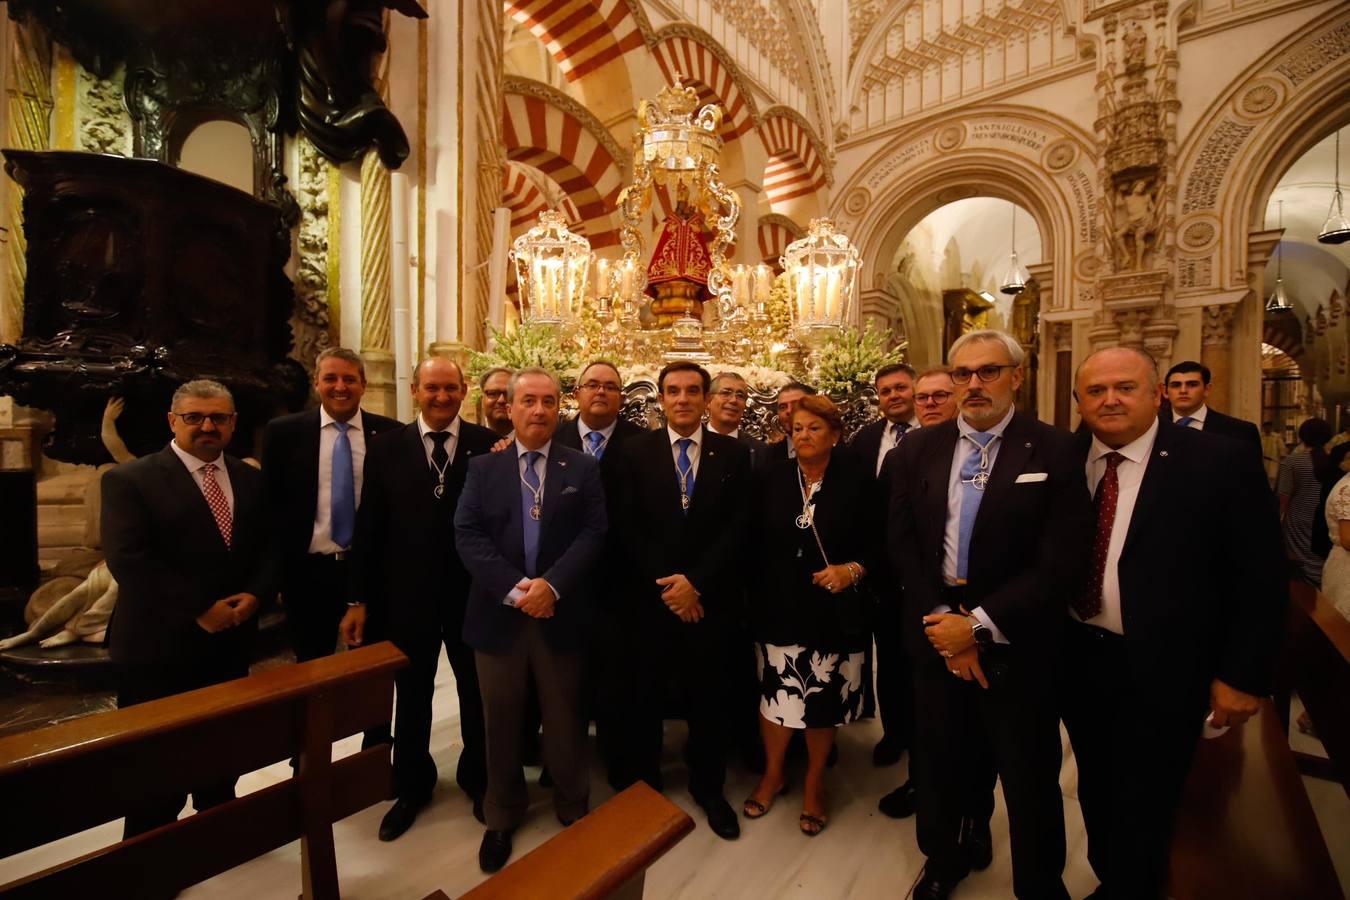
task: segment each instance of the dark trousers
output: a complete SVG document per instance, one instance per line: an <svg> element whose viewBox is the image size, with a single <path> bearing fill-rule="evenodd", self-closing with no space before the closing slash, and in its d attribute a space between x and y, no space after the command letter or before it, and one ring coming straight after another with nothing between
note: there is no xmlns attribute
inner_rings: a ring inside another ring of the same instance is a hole
<svg viewBox="0 0 1350 900"><path fill-rule="evenodd" d="M1112 897L1159 898L1166 888L1172 827L1207 708L1208 685L1201 683L1188 688L1131 663L1125 639L1075 622L1066 627L1064 662L1068 676L1062 681L1063 715L1078 766L1078 795L1088 836L1088 860Z"/></svg>
<svg viewBox="0 0 1350 900"><path fill-rule="evenodd" d="M287 632L298 663L319 659L336 653L340 622L345 614L353 576L350 560L322 554L307 554L293 563L283 593L283 604L286 614ZM392 741L390 726L386 724L366 731L363 736L362 749ZM370 644L383 639L379 632L379 623L368 619L363 642Z"/></svg>
<svg viewBox="0 0 1350 900"><path fill-rule="evenodd" d="M1061 759L1059 721L1054 694L1053 661L1031 653L1016 656L1008 647L995 647L981 653L981 664L991 683L987 690L952 675L941 657L929 649L915 663L916 723L921 774L918 784L918 843L933 869L955 878L967 871L958 840L962 816L972 814L988 777L980 774L981 754L991 755L1002 783L1009 818L1015 895L1020 898L1068 898L1061 877L1066 853L1062 799L1058 782Z"/></svg>
<svg viewBox="0 0 1350 900"><path fill-rule="evenodd" d="M170 664L124 665L119 668L117 706L123 708L247 676L248 666L243 660L207 658L190 663ZM187 791L161 793L147 792L137 808L127 812L124 823L124 840L173 822L177 819L187 800ZM194 809L198 812L234 799L236 778L232 777L218 782L192 787L191 793Z"/></svg>
<svg viewBox="0 0 1350 900"><path fill-rule="evenodd" d="M429 749L435 676L443 644L454 675L459 703L460 730L463 747L457 766L456 783L471 798L482 798L487 785L485 735L482 702L473 651L462 640L462 612L441 608L442 620L420 634L401 636L394 641L409 658L411 664L396 675L393 771L395 793L398 798L420 803L428 800L439 776Z"/></svg>
<svg viewBox="0 0 1350 900"><path fill-rule="evenodd" d="M673 623L648 624L631 632L626 649L627 657L625 743L618 780L624 786L640 779L654 786L661 785L660 765L663 745L665 700L671 700L685 711L689 732L686 756L689 767L689 790L696 800L721 798L726 774L726 742L729 731L729 709L735 698L727 685L729 666L725 625L705 619L697 624L681 624L672 616Z"/></svg>
<svg viewBox="0 0 1350 900"><path fill-rule="evenodd" d="M475 652L485 720L488 780L484 808L487 828L499 831L515 830L523 821L529 802L522 766L522 723L525 718L530 684L536 688L542 721L544 760L554 780L554 807L560 819L568 822L588 812L589 776L585 722L579 708L581 654L561 652L548 645L541 622L529 618L511 646L502 653Z"/></svg>
<svg viewBox="0 0 1350 900"><path fill-rule="evenodd" d="M901 638L900 603L899 596L883 598L878 614L875 632L875 654L877 703L885 737L906 747L912 747L914 728L914 691L911 664Z"/></svg>

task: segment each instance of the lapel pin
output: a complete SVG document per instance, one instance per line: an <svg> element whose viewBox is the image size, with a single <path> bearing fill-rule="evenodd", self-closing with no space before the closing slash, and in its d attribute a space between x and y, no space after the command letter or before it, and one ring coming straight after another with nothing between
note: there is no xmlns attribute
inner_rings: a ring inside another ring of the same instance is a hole
<svg viewBox="0 0 1350 900"><path fill-rule="evenodd" d="M558 463L559 467L566 467L567 463L565 461L559 460Z"/></svg>
<svg viewBox="0 0 1350 900"><path fill-rule="evenodd" d="M1025 444L1025 448L1029 449L1033 447L1031 442L1026 442Z"/></svg>
<svg viewBox="0 0 1350 900"><path fill-rule="evenodd" d="M1164 450L1163 450L1161 451L1160 452L1160 456L1165 458L1169 456L1168 451Z"/></svg>

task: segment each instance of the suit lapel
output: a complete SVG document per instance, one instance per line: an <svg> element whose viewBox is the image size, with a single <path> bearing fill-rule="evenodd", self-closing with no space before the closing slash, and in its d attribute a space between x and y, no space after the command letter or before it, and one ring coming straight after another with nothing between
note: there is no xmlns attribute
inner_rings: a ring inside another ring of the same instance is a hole
<svg viewBox="0 0 1350 900"><path fill-rule="evenodd" d="M948 487L959 431L953 421L936 427L941 430L932 441L934 445L928 452L924 463L922 491L924 495L924 513L928 517L933 534L940 536L945 533L948 504Z"/></svg>
<svg viewBox="0 0 1350 900"><path fill-rule="evenodd" d="M556 511L558 499L566 482L566 476L568 469L568 462L556 451L551 453L547 459L545 480L543 487L543 494L541 526L541 536L546 533Z"/></svg>
<svg viewBox="0 0 1350 900"><path fill-rule="evenodd" d="M983 502L995 498L1001 502L1007 492L1011 490L1018 475L1022 473L1034 451L1034 442L1030 438L1029 430L1023 426L1023 415L1015 412L1002 436Z"/></svg>
<svg viewBox="0 0 1350 900"><path fill-rule="evenodd" d="M302 469L305 479L305 511L317 509L319 489L319 459L322 425L320 413L317 409L312 411L303 432L300 450L302 454Z"/></svg>
<svg viewBox="0 0 1350 900"><path fill-rule="evenodd" d="M1169 484L1174 468L1171 458L1176 451L1173 438L1175 427L1159 426L1131 516L1129 528L1121 552L1121 562L1125 560L1140 531L1155 526L1158 520L1153 517L1154 511L1171 492Z"/></svg>
<svg viewBox="0 0 1350 900"><path fill-rule="evenodd" d="M184 502L197 527L222 550L226 549L219 528L202 491L196 480L172 448L166 447L159 455L160 464L172 488L173 495ZM236 509L238 505L238 495L236 495Z"/></svg>
<svg viewBox="0 0 1350 900"><path fill-rule="evenodd" d="M725 462L723 454L709 446L708 431L705 426L701 431L699 458L696 471L694 491L691 497L690 515L713 501L707 497L717 492L716 485L720 484ZM706 498L700 504L700 497Z"/></svg>

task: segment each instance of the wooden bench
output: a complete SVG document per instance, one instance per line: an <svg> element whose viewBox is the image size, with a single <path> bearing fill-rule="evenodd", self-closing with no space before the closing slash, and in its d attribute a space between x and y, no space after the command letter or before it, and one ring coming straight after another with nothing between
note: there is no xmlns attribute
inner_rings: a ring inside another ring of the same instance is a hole
<svg viewBox="0 0 1350 900"><path fill-rule="evenodd" d="M461 900L531 900L542 896L597 900L604 898L638 900L642 896L646 870L695 828L694 822L683 810L643 783L638 782L466 894ZM425 900L449 900L443 892L437 891Z"/></svg>
<svg viewBox="0 0 1350 900"><path fill-rule="evenodd" d="M5 897L165 897L300 838L304 898L337 898L339 893L331 824L389 796L392 778L388 746L375 747L332 762L332 742L390 720L394 672L408 663L405 655L386 642L307 663L282 667L227 683L0 739L0 793L7 809L0 821L0 856L8 856L125 816L149 790L187 793L196 785L225 780L298 755L300 769L295 777L0 887Z"/></svg>
<svg viewBox="0 0 1350 900"><path fill-rule="evenodd" d="M1200 740L1173 835L1168 895L1176 900L1341 900L1343 895L1324 839L1302 783L1281 719L1272 701L1265 701L1260 713L1244 725L1214 739Z"/></svg>
<svg viewBox="0 0 1350 900"><path fill-rule="evenodd" d="M1277 700L1286 723L1289 719L1289 694L1298 693L1313 723L1318 738L1327 752L1326 758L1303 753L1294 754L1303 774L1338 781L1350 797L1350 707L1347 700L1350 696L1350 622L1334 608L1324 596L1305 583L1295 582L1290 585L1291 598L1287 650L1282 681L1284 690Z"/></svg>

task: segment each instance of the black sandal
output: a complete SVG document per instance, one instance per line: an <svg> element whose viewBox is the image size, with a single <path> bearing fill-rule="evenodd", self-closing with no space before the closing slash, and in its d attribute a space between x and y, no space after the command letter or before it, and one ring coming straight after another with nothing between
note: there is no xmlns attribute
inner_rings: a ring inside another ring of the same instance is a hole
<svg viewBox="0 0 1350 900"><path fill-rule="evenodd" d="M821 833L825 828L827 824L827 817L823 815L818 816L803 812L799 815L799 827L803 834L810 836L815 836Z"/></svg>

